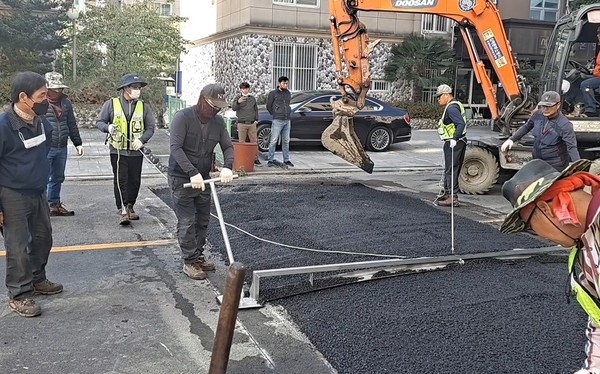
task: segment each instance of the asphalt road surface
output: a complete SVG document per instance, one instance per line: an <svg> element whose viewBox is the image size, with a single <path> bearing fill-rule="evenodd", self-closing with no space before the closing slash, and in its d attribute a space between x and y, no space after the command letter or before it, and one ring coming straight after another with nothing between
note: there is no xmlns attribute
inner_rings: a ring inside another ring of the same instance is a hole
<svg viewBox="0 0 600 374"><path fill-rule="evenodd" d="M575 301L566 303L566 250L564 254L541 256L519 261L477 260L435 271L409 274L356 283L361 277L355 274L345 278L338 273L315 274L312 286L307 275L272 278L261 281L261 299L283 307L301 330L339 373L568 373L579 369L583 359L585 317ZM373 260L367 253L412 257L450 255L450 216L448 210L437 208L417 194L379 191L358 184L297 182L261 185L248 183L219 189L220 202L227 222L261 238L285 244L323 250L360 252L364 255L321 253L282 247L253 238L232 227L228 231L235 258L253 270ZM549 245L527 234L503 235L495 227L456 215L456 254L499 251L517 248L543 247ZM209 238L215 251L225 260L226 256L217 219L212 219ZM156 193L169 204L168 195L164 189L155 189Z"/></svg>

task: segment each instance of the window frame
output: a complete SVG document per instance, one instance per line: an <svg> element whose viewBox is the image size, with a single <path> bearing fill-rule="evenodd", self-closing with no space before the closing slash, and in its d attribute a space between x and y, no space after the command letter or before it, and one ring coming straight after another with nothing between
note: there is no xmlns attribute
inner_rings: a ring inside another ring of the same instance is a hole
<svg viewBox="0 0 600 374"><path fill-rule="evenodd" d="M290 74L285 74L289 80L289 85L288 89L291 91L311 91L316 90L318 82L318 56L319 48L317 44L310 43L284 42L272 42L271 61L271 72L273 85L276 86L278 77L280 73L276 74L276 69L285 70L290 70ZM275 50L277 46L284 47L292 47L292 55L290 59L292 66L275 65ZM296 66L298 49L300 47L312 49L312 54L310 57L313 63L313 66L309 68ZM309 88L300 87L299 83L298 74L300 70L309 71L312 76L311 84Z"/></svg>
<svg viewBox="0 0 600 374"><path fill-rule="evenodd" d="M160 17L171 17L173 14L173 4L169 3L159 3L158 6L158 12ZM168 6L169 10L169 14L168 15L164 15L162 14L163 6Z"/></svg>
<svg viewBox="0 0 600 374"><path fill-rule="evenodd" d="M423 14L421 18L421 34L446 34L451 32L452 24L453 20L448 18L433 14ZM431 17L433 24L433 29L425 29L426 20ZM444 31L438 30L435 26L441 22L445 22L446 23Z"/></svg>
<svg viewBox="0 0 600 374"><path fill-rule="evenodd" d="M274 5L289 6L299 7L310 8L320 8L320 6L321 0L314 0L316 3L316 5L298 4L297 3L298 0L272 0L272 4ZM287 1L292 1L290 2L285 2Z"/></svg>
<svg viewBox="0 0 600 374"><path fill-rule="evenodd" d="M529 15L529 20L538 20L546 22L556 22L560 17L561 2L565 0L557 0L557 8L546 7L546 0L541 0L543 5L542 7L536 7L531 5L531 0L530 0ZM545 20L545 16L546 12L555 12L555 20ZM539 12L540 17L536 18L532 17L532 12Z"/></svg>

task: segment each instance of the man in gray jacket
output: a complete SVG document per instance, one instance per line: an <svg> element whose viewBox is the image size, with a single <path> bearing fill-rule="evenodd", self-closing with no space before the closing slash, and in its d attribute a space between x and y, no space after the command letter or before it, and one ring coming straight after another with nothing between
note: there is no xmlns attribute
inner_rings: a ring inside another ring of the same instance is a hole
<svg viewBox="0 0 600 374"><path fill-rule="evenodd" d="M538 104L539 110L535 111L528 121L523 125L508 139L502 145L501 150L505 152L512 148L513 144L531 131L534 138L532 154L533 159L540 159L545 161L559 171L564 170L570 163L580 159L573 124L561 113L560 108L561 99L559 94L553 90L542 93L541 100Z"/></svg>
<svg viewBox="0 0 600 374"><path fill-rule="evenodd" d="M242 82L239 87L240 89L240 95L236 96L231 106L232 110L236 111L237 123L238 139L240 143L246 142L247 137L253 143L257 143L258 106L255 97L249 94L250 86L249 82ZM261 165L261 164L258 158L258 148L254 164L257 165Z"/></svg>
<svg viewBox="0 0 600 374"><path fill-rule="evenodd" d="M275 150L278 139L281 134L282 142L283 163L287 166L293 167L294 166L289 157L289 149L291 122L290 123L291 107L290 109L291 94L288 88L289 79L284 76L278 77L278 87L269 93L267 101L267 109L272 116L271 134L268 153L268 161L267 166L271 167L276 165L277 162L274 159Z"/></svg>
<svg viewBox="0 0 600 374"><path fill-rule="evenodd" d="M177 235L184 263L183 272L192 279L199 280L206 278L205 271L215 270L215 265L204 257L203 252L210 216L211 194L206 188L204 180L210 178L214 147L219 143L224 155L224 164L219 176L222 183L232 182L233 146L222 117L217 115L220 110L228 106L223 88L217 84L209 84L202 89L197 105L178 111L171 122L169 166L168 167L168 179L172 194L173 208L177 218ZM183 188L185 183L191 183L191 188Z"/></svg>

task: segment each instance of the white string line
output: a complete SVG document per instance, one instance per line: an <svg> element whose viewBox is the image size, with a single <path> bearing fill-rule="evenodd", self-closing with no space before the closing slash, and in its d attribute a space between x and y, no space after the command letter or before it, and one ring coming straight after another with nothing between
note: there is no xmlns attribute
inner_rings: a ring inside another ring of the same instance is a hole
<svg viewBox="0 0 600 374"><path fill-rule="evenodd" d="M230 227L256 240L282 247L292 249L310 252L323 253L342 254L358 256L393 258L403 259L408 257L406 256L373 253L355 252L336 250L327 250L303 247L286 244L262 238L251 233L235 225L225 222L225 225ZM168 177L160 170L156 164L152 162L144 152L141 149L139 150L149 163L168 181ZM210 215L215 218L218 219L216 215L211 212Z"/></svg>

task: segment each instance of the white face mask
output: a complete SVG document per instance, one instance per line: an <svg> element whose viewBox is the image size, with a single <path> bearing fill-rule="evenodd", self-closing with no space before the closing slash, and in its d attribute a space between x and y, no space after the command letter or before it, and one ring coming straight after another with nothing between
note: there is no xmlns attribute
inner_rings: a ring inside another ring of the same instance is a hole
<svg viewBox="0 0 600 374"><path fill-rule="evenodd" d="M131 99L139 99L141 92L141 90L137 89L131 89L129 95Z"/></svg>
<svg viewBox="0 0 600 374"><path fill-rule="evenodd" d="M46 141L46 137L43 123L40 123L41 128L43 132L39 135L29 139L25 139L21 131L18 131L20 137L23 143L25 148L28 149L33 148L42 144Z"/></svg>

